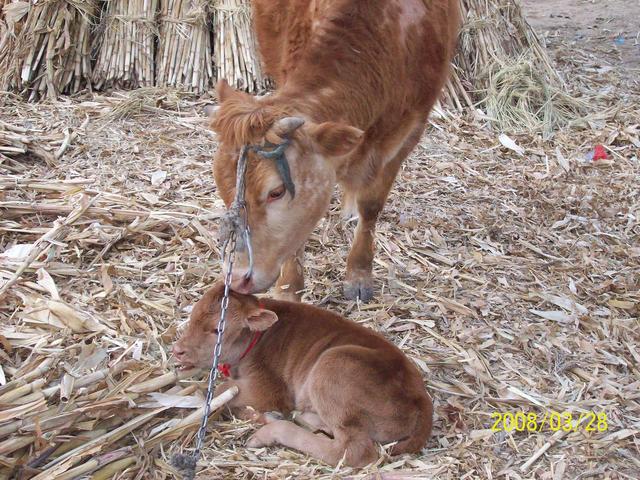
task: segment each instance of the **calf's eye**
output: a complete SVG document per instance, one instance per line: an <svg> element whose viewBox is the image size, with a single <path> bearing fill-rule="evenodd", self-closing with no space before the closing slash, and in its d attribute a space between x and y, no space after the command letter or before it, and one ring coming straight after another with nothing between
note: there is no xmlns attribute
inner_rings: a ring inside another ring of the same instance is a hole
<svg viewBox="0 0 640 480"><path fill-rule="evenodd" d="M282 185L270 191L268 195L268 202L271 202L279 199L283 197L286 191L285 187L286 186Z"/></svg>

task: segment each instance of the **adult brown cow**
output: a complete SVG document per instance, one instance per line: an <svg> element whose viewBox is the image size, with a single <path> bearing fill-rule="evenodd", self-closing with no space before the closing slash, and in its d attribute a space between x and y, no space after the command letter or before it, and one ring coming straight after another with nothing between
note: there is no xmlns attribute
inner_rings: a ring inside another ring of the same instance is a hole
<svg viewBox="0 0 640 480"><path fill-rule="evenodd" d="M336 183L344 189L343 208L347 215L360 215L348 261L344 292L347 298L367 300L373 296L372 262L375 224L399 168L421 137L428 115L446 80L459 26L458 0L253 0L254 22L266 71L276 80L277 90L270 96L259 98L234 90L223 80L218 85L219 106L211 121L221 143L214 162L215 181L227 207L233 201L238 154L244 145L277 145L287 142L285 155L289 165L291 182L269 161L253 153L249 154L246 181L246 198L255 262L252 274L248 275L248 255L240 255L233 273L232 289L242 293L253 293L266 290L278 280L278 296L290 298L303 288L302 257L305 241L327 209Z"/></svg>

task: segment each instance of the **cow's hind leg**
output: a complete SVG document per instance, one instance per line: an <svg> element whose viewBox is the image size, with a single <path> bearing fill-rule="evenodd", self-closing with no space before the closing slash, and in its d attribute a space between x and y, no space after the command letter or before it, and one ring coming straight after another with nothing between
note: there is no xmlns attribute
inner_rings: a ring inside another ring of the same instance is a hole
<svg viewBox="0 0 640 480"><path fill-rule="evenodd" d="M303 268L304 248L304 244L299 250L282 265L279 277L275 287L275 297L280 300L294 301L299 302L301 299L302 291L304 287L304 272Z"/></svg>
<svg viewBox="0 0 640 480"><path fill-rule="evenodd" d="M338 464L343 457L345 464L355 467L362 467L374 461L379 457L375 444L372 439L367 436L365 432L342 430L337 431L333 439L321 434L315 434L286 420L280 420L266 425L259 429L249 440L247 444L250 447L261 447L279 444L300 451L334 466Z"/></svg>
<svg viewBox="0 0 640 480"><path fill-rule="evenodd" d="M374 252L374 239L376 223L379 215L383 208L398 171L403 161L411 152L419 140L425 127L420 123L407 138L397 154L387 162L373 184L369 185L357 194L357 206L359 213L359 218L353 243L348 257L346 277L344 285L344 294L346 298L353 300L359 298L363 301L369 301L374 295L372 267Z"/></svg>

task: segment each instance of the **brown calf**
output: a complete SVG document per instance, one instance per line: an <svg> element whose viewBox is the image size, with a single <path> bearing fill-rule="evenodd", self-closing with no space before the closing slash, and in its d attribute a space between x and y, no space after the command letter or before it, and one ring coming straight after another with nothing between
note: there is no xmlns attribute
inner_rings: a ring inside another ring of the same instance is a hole
<svg viewBox="0 0 640 480"><path fill-rule="evenodd" d="M250 155L247 177L247 205L255 258L254 274L248 275L246 255L240 257L234 271L233 289L244 294L267 290L278 279L278 296L291 299L303 288L302 257L305 241L327 209L336 183L342 186L344 215L360 217L348 261L344 293L349 298L369 299L373 294L372 266L375 225L400 166L419 140L424 130L427 117L445 82L456 40L459 20L458 0L253 0L254 22L266 70L276 81L278 89L268 97L258 98L233 90L224 80L218 87L220 107L212 116L212 128L218 133L221 143L214 161L214 177L221 196L228 206L234 197L237 158L242 145L291 142L286 152L296 193L288 190L273 163Z"/></svg>
<svg viewBox="0 0 640 480"><path fill-rule="evenodd" d="M239 393L229 405L237 415L247 418L250 407L263 414L257 419L264 424L249 440L248 446L256 447L280 444L306 453L335 466L343 457L346 465L363 466L378 458L376 443L398 442L391 449L392 454L419 452L430 436L432 421L432 403L419 372L400 350L380 335L331 312L304 304L274 300L259 300L253 296L232 293L222 347L222 372L230 377L216 390L218 394L234 385L238 385ZM223 285L219 284L209 290L195 306L186 330L173 349L176 359L184 367L210 367L213 348L216 339ZM275 420L264 412L276 411L288 415L294 410L301 411L303 421L317 431L326 433L315 433L286 420Z"/></svg>

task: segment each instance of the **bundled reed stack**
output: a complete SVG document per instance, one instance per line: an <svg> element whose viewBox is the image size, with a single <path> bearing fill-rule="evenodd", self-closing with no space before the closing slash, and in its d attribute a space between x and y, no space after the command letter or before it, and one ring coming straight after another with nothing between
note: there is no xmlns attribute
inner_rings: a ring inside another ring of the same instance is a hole
<svg viewBox="0 0 640 480"><path fill-rule="evenodd" d="M16 2L5 5L7 28L0 42L0 87L20 92L31 100L46 96L53 98L62 93L71 93L90 86L91 69L90 52L90 35L91 25L98 8L97 0L49 0L37 2Z"/></svg>
<svg viewBox="0 0 640 480"><path fill-rule="evenodd" d="M13 2L9 0L0 0L0 66L4 67L0 70L5 72L10 64L8 62L11 58L7 53L15 51L15 41L20 32L29 9L29 3L22 1ZM0 83L0 88L6 90L7 86ZM0 74L0 82L4 79Z"/></svg>
<svg viewBox="0 0 640 480"><path fill-rule="evenodd" d="M458 110L479 104L500 129L517 130L541 130L548 133L556 127L567 123L578 114L579 104L567 95L562 80L552 65L545 48L525 18L517 0L461 0L461 7L463 24L451 79L444 91L444 103Z"/></svg>
<svg viewBox="0 0 640 480"><path fill-rule="evenodd" d="M103 12L94 47L96 60L93 73L93 81L95 88L128 88L149 87L154 85L155 57L155 43L157 31L156 20L158 0L111 0L106 3L106 8Z"/></svg>
<svg viewBox="0 0 640 480"><path fill-rule="evenodd" d="M225 78L233 86L254 93L261 92L270 86L269 80L263 74L252 24L250 2L246 0L217 0L214 5L213 14L214 49L217 79Z"/></svg>
<svg viewBox="0 0 640 480"><path fill-rule="evenodd" d="M199 93L203 93L210 86L213 76L212 56L208 17L209 12L207 0L160 0L160 17L159 38L157 58L156 85L162 87L170 86Z"/></svg>

